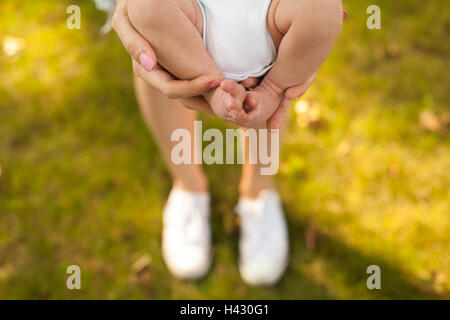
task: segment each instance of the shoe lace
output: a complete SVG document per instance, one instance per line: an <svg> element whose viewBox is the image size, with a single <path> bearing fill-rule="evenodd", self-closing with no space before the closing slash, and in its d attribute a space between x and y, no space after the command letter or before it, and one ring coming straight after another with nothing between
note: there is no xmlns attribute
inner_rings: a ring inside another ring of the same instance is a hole
<svg viewBox="0 0 450 320"><path fill-rule="evenodd" d="M191 203L185 205L189 206L180 212L183 212L177 217L180 227L179 229L185 242L194 245L203 243L202 239L205 235L205 220L206 218L204 212L207 212L201 207L205 205L198 199L193 199Z"/></svg>
<svg viewBox="0 0 450 320"><path fill-rule="evenodd" d="M262 201L260 201L254 204L245 210L245 213L238 208L238 213L242 218L242 226L243 230L242 231L247 238L255 249L258 250L266 249L269 241L270 242L271 227L269 216L271 213L266 208L269 204L266 198Z"/></svg>

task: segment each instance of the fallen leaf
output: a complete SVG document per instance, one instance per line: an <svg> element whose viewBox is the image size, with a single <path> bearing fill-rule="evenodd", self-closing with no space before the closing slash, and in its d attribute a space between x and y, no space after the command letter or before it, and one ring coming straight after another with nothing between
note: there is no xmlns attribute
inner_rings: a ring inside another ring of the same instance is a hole
<svg viewBox="0 0 450 320"><path fill-rule="evenodd" d="M307 249L311 251L315 250L317 246L317 234L315 230L313 228L309 227L308 227L305 232L306 244Z"/></svg>
<svg viewBox="0 0 450 320"><path fill-rule="evenodd" d="M151 257L147 254L137 260L133 265L131 269L133 273L137 275L141 273L147 269L151 263L152 260Z"/></svg>
<svg viewBox="0 0 450 320"><path fill-rule="evenodd" d="M392 43L388 45L386 49L386 57L389 59L397 58L397 57L401 56L402 53L401 46L395 43Z"/></svg>
<svg viewBox="0 0 450 320"><path fill-rule="evenodd" d="M420 125L425 129L432 132L440 132L443 130L443 126L441 122L441 119L434 113L430 111L423 111L420 115Z"/></svg>

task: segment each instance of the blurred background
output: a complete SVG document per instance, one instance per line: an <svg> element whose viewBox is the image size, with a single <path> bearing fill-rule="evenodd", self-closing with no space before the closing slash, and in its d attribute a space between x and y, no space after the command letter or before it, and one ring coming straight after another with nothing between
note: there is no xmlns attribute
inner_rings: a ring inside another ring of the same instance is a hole
<svg viewBox="0 0 450 320"><path fill-rule="evenodd" d="M275 288L251 288L241 281L237 267L237 231L233 210L238 197L239 166L206 166L213 197L214 264L209 277L197 283L184 283L173 278L163 263L160 250L161 212L170 188L170 180L154 141L141 119L134 96L130 60L114 32L102 37L99 31L107 17L88 0L80 1L53 0L41 1L1 0L0 10L0 299L93 299L219 299L380 299L450 298L450 108L449 104L450 2L413 0L402 1L344 0L344 5L350 15L333 52L321 70L317 81L304 98L294 104L282 154L278 183L290 224L291 262L283 280ZM82 272L82 291L66 289L66 267L79 264ZM373 3L381 7L382 30L367 30L367 7ZM373 264L381 267L382 290L366 289L367 267ZM66 8L75 3L81 7L81 30L68 30ZM227 128L231 126L210 116L201 115L205 127Z"/></svg>

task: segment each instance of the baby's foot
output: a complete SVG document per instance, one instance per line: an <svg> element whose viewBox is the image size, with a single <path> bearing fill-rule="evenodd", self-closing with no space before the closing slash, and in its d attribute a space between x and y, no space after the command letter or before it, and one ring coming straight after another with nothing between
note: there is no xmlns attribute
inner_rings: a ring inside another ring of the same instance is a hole
<svg viewBox="0 0 450 320"><path fill-rule="evenodd" d="M247 93L247 96L244 107L247 112L247 120L243 124L249 127L265 127L267 121L276 110L280 103L284 93L284 90L266 77L261 82L255 89Z"/></svg>
<svg viewBox="0 0 450 320"><path fill-rule="evenodd" d="M246 98L246 91L244 87L236 82L232 80L224 80L218 88L211 90L207 95L206 93L205 98L210 105L216 115L225 120L233 122L238 121L244 121L247 117L246 113L243 108L243 103Z"/></svg>

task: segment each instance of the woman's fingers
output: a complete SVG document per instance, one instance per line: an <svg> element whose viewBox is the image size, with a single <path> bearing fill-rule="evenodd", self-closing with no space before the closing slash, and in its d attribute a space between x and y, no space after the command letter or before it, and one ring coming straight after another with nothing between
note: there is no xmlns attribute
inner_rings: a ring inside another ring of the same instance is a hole
<svg viewBox="0 0 450 320"><path fill-rule="evenodd" d="M163 94L172 99L177 99L193 97L201 95L211 89L219 86L221 82L213 75L204 75L192 80L176 80L173 76L158 65L151 72L147 72L140 64L133 60L133 69L135 74L147 82L147 83L161 91Z"/></svg>
<svg viewBox="0 0 450 320"><path fill-rule="evenodd" d="M269 130L274 129L280 129L282 125L287 111L291 101L285 98L283 98L280 104L276 110L272 115L267 122L267 127Z"/></svg>
<svg viewBox="0 0 450 320"><path fill-rule="evenodd" d="M214 114L209 104L205 101L203 97L199 96L194 97L184 98L180 100L184 106L190 109L194 110L211 114Z"/></svg>
<svg viewBox="0 0 450 320"><path fill-rule="evenodd" d="M173 78L165 83L163 92L168 96L172 98L186 98L201 95L207 92L212 89L216 88L222 83L216 76L212 75L203 75L193 80L177 80Z"/></svg>
<svg viewBox="0 0 450 320"><path fill-rule="evenodd" d="M318 72L315 72L308 80L301 84L287 89L285 93L286 100L287 99L292 101L304 95L309 88L315 81L317 77Z"/></svg>
<svg viewBox="0 0 450 320"><path fill-rule="evenodd" d="M295 100L305 94L306 92L315 81L317 77L318 72L315 72L309 79L302 84L292 87L286 90L285 95L277 109L267 122L268 129L280 129L282 125L287 111L291 101Z"/></svg>
<svg viewBox="0 0 450 320"><path fill-rule="evenodd" d="M184 81L176 80L171 74L167 72L158 65L155 68L152 72L148 72L139 64L133 60L133 65L134 73L145 81L159 90L165 95L173 99L179 99L186 108L212 114L214 113L209 105L200 94L204 92L205 87L209 88L211 80L208 78L212 78L215 76L203 76L191 81ZM200 92L195 96L193 96L193 91ZM179 95L185 91L186 95Z"/></svg>
<svg viewBox="0 0 450 320"><path fill-rule="evenodd" d="M139 62L145 70L152 71L156 65L156 56L151 46L135 29L132 25L128 17L126 1L117 1L116 8L112 20L112 25L124 46L127 51L134 60Z"/></svg>
<svg viewBox="0 0 450 320"><path fill-rule="evenodd" d="M139 63L132 59L133 70L136 75L144 80L149 84L161 91L163 91L163 87L169 82L175 80L172 75L164 71L158 64L154 67L153 71L149 72L144 69Z"/></svg>

